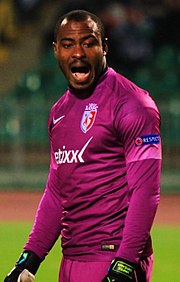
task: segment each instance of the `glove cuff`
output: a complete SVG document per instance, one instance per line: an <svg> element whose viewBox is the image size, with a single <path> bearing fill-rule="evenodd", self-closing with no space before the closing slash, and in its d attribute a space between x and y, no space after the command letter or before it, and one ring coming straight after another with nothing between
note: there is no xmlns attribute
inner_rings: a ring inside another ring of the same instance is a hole
<svg viewBox="0 0 180 282"><path fill-rule="evenodd" d="M19 281L21 277L21 275L24 269L26 269L32 279L33 279L33 274L34 276L37 271L39 266L42 261L35 253L31 251L25 250L21 255L18 261L16 262L15 266L5 278L4 282L13 282L18 280Z"/></svg>
<svg viewBox="0 0 180 282"><path fill-rule="evenodd" d="M15 267L23 270L24 269L28 269L34 276L37 271L42 260L33 252L31 251L25 250L21 255L18 261L16 262Z"/></svg>
<svg viewBox="0 0 180 282"><path fill-rule="evenodd" d="M126 261L120 258L115 258L112 262L109 270L109 274L110 274L116 277L119 277L123 275L123 276L128 278L129 279L133 279L134 274L134 270L135 266L134 264Z"/></svg>

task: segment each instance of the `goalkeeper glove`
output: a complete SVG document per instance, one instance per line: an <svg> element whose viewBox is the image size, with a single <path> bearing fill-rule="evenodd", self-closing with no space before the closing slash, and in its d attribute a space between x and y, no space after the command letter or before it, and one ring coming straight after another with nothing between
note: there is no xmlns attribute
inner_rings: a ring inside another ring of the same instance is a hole
<svg viewBox="0 0 180 282"><path fill-rule="evenodd" d="M40 264L42 260L33 252L31 251L25 250L21 255L18 261L16 262L15 266L11 271L6 277L4 281L5 282L17 282L18 279L23 270L26 269L30 272L30 277L32 273L34 275L37 271Z"/></svg>
<svg viewBox="0 0 180 282"><path fill-rule="evenodd" d="M131 282L134 276L134 271L135 265L131 263L125 261L119 258L115 258L112 262L110 267L106 276L102 281L103 282Z"/></svg>

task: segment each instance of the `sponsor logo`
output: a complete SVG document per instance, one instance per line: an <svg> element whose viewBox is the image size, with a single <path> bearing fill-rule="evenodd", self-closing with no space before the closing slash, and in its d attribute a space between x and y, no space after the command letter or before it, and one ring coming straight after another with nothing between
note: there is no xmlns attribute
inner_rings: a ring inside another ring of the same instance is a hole
<svg viewBox="0 0 180 282"><path fill-rule="evenodd" d="M60 116L60 117L56 119L53 117L53 124L55 125L56 124L66 116L64 115L62 116Z"/></svg>
<svg viewBox="0 0 180 282"><path fill-rule="evenodd" d="M86 143L81 150L66 150L66 146L65 145L61 148L63 149L58 149L54 154L56 163L58 164L71 163L76 163L81 162L79 163L84 163L83 155L85 150L91 141L93 137L91 137Z"/></svg>
<svg viewBox="0 0 180 282"><path fill-rule="evenodd" d="M114 251L116 249L116 245L112 244L104 244L106 245L102 245L101 248L102 250L107 251Z"/></svg>
<svg viewBox="0 0 180 282"><path fill-rule="evenodd" d="M134 271L134 267L130 265L123 261L114 261L111 263L115 265L112 265L112 270L117 273L120 274L122 273L123 275L128 277L128 278L132 279L133 271Z"/></svg>
<svg viewBox="0 0 180 282"><path fill-rule="evenodd" d="M81 120L81 129L85 134L88 130L89 131L93 124L95 120L97 112L98 107L97 104L91 103L87 106L86 107Z"/></svg>
<svg viewBox="0 0 180 282"><path fill-rule="evenodd" d="M152 144L159 144L160 140L160 136L157 134L148 134L150 135L139 136L141 137L136 137L134 138L135 142L136 147L137 146L140 146Z"/></svg>

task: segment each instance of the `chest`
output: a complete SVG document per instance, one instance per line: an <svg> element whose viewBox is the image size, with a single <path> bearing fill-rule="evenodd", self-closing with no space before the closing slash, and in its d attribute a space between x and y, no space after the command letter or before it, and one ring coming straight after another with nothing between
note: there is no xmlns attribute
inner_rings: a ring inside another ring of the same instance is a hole
<svg viewBox="0 0 180 282"><path fill-rule="evenodd" d="M55 158L56 164L71 163L85 163L97 161L101 158L119 158L123 151L121 142L114 127L114 105L110 98L109 99L105 98L98 99L94 97L83 100L78 99L72 98L65 99L61 104L60 102L53 113L51 136L51 143Z"/></svg>

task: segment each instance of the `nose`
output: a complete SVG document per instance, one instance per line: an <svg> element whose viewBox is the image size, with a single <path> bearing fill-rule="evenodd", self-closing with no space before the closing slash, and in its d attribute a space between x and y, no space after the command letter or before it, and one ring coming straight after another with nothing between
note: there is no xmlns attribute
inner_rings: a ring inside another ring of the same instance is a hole
<svg viewBox="0 0 180 282"><path fill-rule="evenodd" d="M83 48L80 44L78 44L74 46L74 48L72 56L74 58L80 59L85 57L86 56Z"/></svg>

